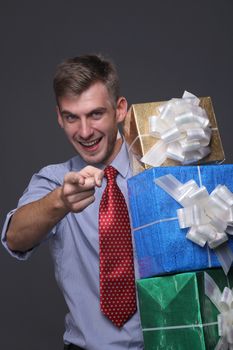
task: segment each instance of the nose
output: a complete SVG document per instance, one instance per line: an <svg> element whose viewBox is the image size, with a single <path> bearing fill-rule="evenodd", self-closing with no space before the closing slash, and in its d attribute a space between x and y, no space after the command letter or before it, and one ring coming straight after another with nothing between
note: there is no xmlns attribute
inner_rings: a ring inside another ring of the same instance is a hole
<svg viewBox="0 0 233 350"><path fill-rule="evenodd" d="M89 139L93 134L93 129L89 120L85 118L85 119L80 120L79 134L80 138L85 139Z"/></svg>

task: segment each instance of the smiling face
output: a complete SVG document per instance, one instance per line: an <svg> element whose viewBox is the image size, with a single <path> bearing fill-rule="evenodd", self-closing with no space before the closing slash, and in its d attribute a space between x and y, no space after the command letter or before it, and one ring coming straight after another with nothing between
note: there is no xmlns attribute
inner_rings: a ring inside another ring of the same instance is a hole
<svg viewBox="0 0 233 350"><path fill-rule="evenodd" d="M101 163L110 164L120 150L121 143L121 139L117 140L118 124L124 120L127 110L127 102L124 97L120 97L117 102L116 108L114 108L111 98L105 85L101 82L96 82L78 96L67 96L59 99L59 107L57 107L58 120L59 124L64 130L69 140L79 155L89 164L93 165L97 163Z"/></svg>

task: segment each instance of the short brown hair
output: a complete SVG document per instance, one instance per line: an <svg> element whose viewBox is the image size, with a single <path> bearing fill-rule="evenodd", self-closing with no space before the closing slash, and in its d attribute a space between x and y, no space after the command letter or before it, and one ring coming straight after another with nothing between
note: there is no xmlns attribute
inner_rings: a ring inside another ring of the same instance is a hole
<svg viewBox="0 0 233 350"><path fill-rule="evenodd" d="M63 61L57 68L55 74L53 85L57 103L60 97L69 96L79 95L86 90L93 84L100 81L104 83L107 88L114 105L115 106L119 97L119 80L117 72L115 66L111 61L104 58L100 55L85 55L77 57L70 58Z"/></svg>

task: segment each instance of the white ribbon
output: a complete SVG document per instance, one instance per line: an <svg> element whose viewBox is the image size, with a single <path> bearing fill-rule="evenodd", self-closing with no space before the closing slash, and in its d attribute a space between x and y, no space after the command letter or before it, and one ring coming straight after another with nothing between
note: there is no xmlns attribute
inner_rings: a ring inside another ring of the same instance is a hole
<svg viewBox="0 0 233 350"><path fill-rule="evenodd" d="M215 348L215 350L233 350L233 292L229 287L225 287L222 293L217 285L213 279L205 272L204 274L205 288L205 293L220 312L218 316L218 331L220 338L218 343Z"/></svg>
<svg viewBox="0 0 233 350"><path fill-rule="evenodd" d="M165 191L180 204L185 208L177 209L177 214L180 228L190 228L186 236L190 240L202 247L207 243L209 247L214 250L223 269L226 275L227 274L232 263L233 259L233 253L225 243L228 239L227 234L233 235L233 194L225 185L219 185L209 194L205 186L198 186L194 180L191 180L183 184L172 175L170 174L155 179L155 183Z"/></svg>
<svg viewBox="0 0 233 350"><path fill-rule="evenodd" d="M181 99L172 99L162 105L159 109L159 116L153 116L149 117L149 132L151 136L154 136L160 139L141 159L142 162L154 167L159 166L168 158L181 162L183 164L189 164L194 163L210 154L209 142L210 144L211 132L210 123L205 109L201 108L199 105L200 100L194 95L185 91Z"/></svg>

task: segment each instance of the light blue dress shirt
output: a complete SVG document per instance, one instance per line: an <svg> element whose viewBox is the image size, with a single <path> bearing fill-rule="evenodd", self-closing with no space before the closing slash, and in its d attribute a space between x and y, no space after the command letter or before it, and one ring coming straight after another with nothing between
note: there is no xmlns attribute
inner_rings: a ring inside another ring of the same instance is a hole
<svg viewBox="0 0 233 350"><path fill-rule="evenodd" d="M104 177L101 188L96 188L95 197L95 202L80 213L69 213L47 234L46 241L49 237L50 249L54 263L56 280L63 294L69 310L65 320L65 326L64 343L72 343L89 350L136 350L143 349L142 334L138 311L120 330L116 327L101 313L99 305L99 248L98 225L98 216L100 200L106 184ZM87 165L78 155L65 163L47 166L33 176L18 205L21 206L41 198L62 184L64 176L68 171L78 171ZM126 144L124 142L120 151L111 165L118 170L117 182L128 204L127 191L127 179L132 176ZM11 210L7 217L2 231L2 243L12 256L25 261L36 248L24 253L16 253L9 250L6 241L6 232L9 221L15 210ZM138 278L138 270L135 258L135 274Z"/></svg>

